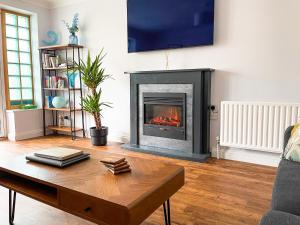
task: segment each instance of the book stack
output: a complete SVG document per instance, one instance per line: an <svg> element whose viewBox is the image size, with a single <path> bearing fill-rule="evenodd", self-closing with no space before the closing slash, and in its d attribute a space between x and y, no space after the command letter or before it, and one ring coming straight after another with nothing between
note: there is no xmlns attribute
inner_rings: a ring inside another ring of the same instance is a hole
<svg viewBox="0 0 300 225"><path fill-rule="evenodd" d="M101 160L100 160L110 172L114 174L114 175L123 173L132 171L131 170L130 165L128 163L125 158L124 158L108 157L110 158L105 158Z"/></svg>
<svg viewBox="0 0 300 225"><path fill-rule="evenodd" d="M42 60L43 66L44 69L51 68L58 68L59 66L59 56L55 56L54 54L44 54L43 52L42 56Z"/></svg>
<svg viewBox="0 0 300 225"><path fill-rule="evenodd" d="M45 80L44 84L45 88L64 88L68 86L67 79L66 77L58 76L45 76Z"/></svg>
<svg viewBox="0 0 300 225"><path fill-rule="evenodd" d="M53 166L60 167L65 167L70 165L81 161L90 158L90 154L86 153L85 153L81 150L66 148L58 147L54 147L56 148L49 148L26 156L27 160L36 162Z"/></svg>

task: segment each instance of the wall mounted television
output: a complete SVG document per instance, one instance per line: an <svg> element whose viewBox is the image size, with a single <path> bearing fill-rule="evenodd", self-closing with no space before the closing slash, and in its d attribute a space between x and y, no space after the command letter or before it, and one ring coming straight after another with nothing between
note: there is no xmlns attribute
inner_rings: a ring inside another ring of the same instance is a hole
<svg viewBox="0 0 300 225"><path fill-rule="evenodd" d="M128 52L137 52L164 49L182 48L194 46L209 45L213 45L214 33L214 0L127 0L127 7L128 31Z"/></svg>

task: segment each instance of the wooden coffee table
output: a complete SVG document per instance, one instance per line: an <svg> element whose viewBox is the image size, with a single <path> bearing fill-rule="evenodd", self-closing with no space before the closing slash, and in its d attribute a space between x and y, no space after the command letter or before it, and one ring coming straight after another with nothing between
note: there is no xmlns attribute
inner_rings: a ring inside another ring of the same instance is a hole
<svg viewBox="0 0 300 225"><path fill-rule="evenodd" d="M179 190L184 184L184 168L180 166L162 163L162 162L132 157L125 157L131 166L133 172L115 176L111 173L98 161L102 158L115 155L101 151L83 149L91 154L91 159L82 162L63 169L56 168L36 163L26 161L23 152L12 159L4 160L0 160L0 185L9 189L9 223L13 224L15 213L16 193L22 194L51 206L98 224L123 225L136 225L141 223L147 218L159 207L164 206L165 225L171 224L170 209L170 203L169 198ZM0 151L0 159L2 153L10 149Z"/></svg>

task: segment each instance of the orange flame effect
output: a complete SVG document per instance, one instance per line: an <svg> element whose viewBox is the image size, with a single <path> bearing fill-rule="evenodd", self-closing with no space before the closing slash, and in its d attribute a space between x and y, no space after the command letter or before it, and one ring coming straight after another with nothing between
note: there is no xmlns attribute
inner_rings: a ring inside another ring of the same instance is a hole
<svg viewBox="0 0 300 225"><path fill-rule="evenodd" d="M169 107L168 110L163 110L165 111L160 112L158 116L156 116L149 121L150 124L160 125L165 126L169 126L180 127L181 123L181 118L178 111L178 108L174 107Z"/></svg>

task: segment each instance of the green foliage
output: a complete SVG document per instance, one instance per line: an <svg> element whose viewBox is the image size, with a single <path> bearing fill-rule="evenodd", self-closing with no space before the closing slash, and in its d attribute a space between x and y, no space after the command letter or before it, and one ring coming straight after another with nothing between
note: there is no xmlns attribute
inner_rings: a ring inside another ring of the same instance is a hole
<svg viewBox="0 0 300 225"><path fill-rule="evenodd" d="M105 70L102 66L103 59L106 55L103 54L103 48L93 61L89 51L88 54L87 60L85 63L82 59L79 63L75 63L75 69L81 73L83 82L88 88L90 92L87 96L82 98L82 109L94 116L95 123L97 129L100 129L102 125L101 123L102 109L104 107L111 107L111 103L107 102L101 102L101 98L102 92L101 88L99 87L106 79L110 77L109 75L105 75ZM96 90L99 89L99 91Z"/></svg>
<svg viewBox="0 0 300 225"><path fill-rule="evenodd" d="M84 110L89 113L93 115L96 113L100 113L101 117L102 106L110 107L111 109L111 103L107 102L102 102L100 101L101 99L102 90L100 88L100 91L95 93L96 94L88 95L82 99L82 103L81 105L83 109Z"/></svg>
<svg viewBox="0 0 300 225"><path fill-rule="evenodd" d="M96 56L94 61L92 62L90 54L90 52L88 52L87 62L86 63L82 60L80 60L80 63L76 63L75 66L78 71L82 73L82 79L84 83L87 87L93 91L94 90L103 82L108 78L110 77L109 75L105 75L105 70L102 66L102 62L104 58L107 55L103 55L103 48L100 53Z"/></svg>

